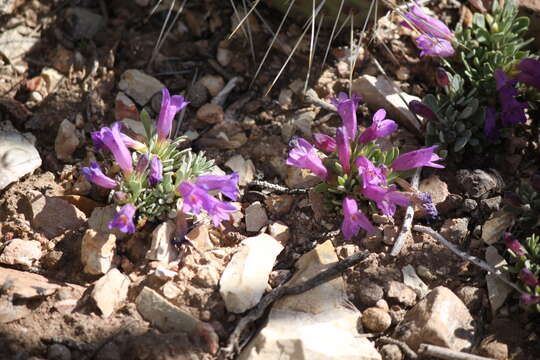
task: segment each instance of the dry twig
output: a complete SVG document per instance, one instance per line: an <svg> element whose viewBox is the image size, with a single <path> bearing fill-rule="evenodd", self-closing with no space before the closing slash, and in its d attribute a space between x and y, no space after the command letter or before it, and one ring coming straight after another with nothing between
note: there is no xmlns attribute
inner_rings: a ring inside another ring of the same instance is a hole
<svg viewBox="0 0 540 360"><path fill-rule="evenodd" d="M419 348L419 354L426 356L429 356L447 360L494 360L493 358L489 358L475 355L462 352L456 351L438 346L427 344L421 344Z"/></svg>
<svg viewBox="0 0 540 360"><path fill-rule="evenodd" d="M384 336L379 338L376 340L387 344L393 344L399 346L401 350L405 353L406 357L413 360L418 359L418 356L405 342L394 339L394 338Z"/></svg>
<svg viewBox="0 0 540 360"><path fill-rule="evenodd" d="M289 194L303 194L307 193L310 189L290 189L290 188L279 185L264 181L258 180L254 180L250 182L249 182L248 186L255 186L270 190L274 192L279 192Z"/></svg>
<svg viewBox="0 0 540 360"><path fill-rule="evenodd" d="M335 106L320 99L317 93L312 89L308 89L304 94L305 96L305 100L310 103L332 112L337 112L337 110Z"/></svg>

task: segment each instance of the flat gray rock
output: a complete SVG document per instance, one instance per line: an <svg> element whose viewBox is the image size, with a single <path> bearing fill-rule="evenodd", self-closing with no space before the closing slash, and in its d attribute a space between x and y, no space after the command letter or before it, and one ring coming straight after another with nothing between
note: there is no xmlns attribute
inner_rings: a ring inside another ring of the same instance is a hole
<svg viewBox="0 0 540 360"><path fill-rule="evenodd" d="M30 173L41 166L42 161L37 150L29 140L19 133L11 131L2 131L0 134L0 190L1 190L25 175Z"/></svg>

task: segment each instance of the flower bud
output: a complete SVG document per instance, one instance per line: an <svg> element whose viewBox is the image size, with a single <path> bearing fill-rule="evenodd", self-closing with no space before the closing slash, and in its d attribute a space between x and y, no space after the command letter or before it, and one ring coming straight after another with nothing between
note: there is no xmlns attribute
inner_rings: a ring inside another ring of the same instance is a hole
<svg viewBox="0 0 540 360"><path fill-rule="evenodd" d="M145 171L148 166L149 162L149 158L148 154L144 154L139 158L135 171L137 172L135 173L141 174Z"/></svg>
<svg viewBox="0 0 540 360"><path fill-rule="evenodd" d="M447 87L449 84L449 78L447 73L443 68L439 67L436 70L436 78L437 84L441 87Z"/></svg>
<svg viewBox="0 0 540 360"><path fill-rule="evenodd" d="M113 193L115 194L113 195L116 202L121 203L125 202L127 199L128 198L127 193L121 191L117 191Z"/></svg>
<svg viewBox="0 0 540 360"><path fill-rule="evenodd" d="M416 114L426 118L430 120L436 120L437 118L436 114L432 111L429 107L417 100L411 100L413 101L409 102L409 106L410 110Z"/></svg>

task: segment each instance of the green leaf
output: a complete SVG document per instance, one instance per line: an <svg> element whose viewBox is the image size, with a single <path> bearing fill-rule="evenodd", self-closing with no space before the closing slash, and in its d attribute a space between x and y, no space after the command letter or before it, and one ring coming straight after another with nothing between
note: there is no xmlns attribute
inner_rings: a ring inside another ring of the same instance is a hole
<svg viewBox="0 0 540 360"><path fill-rule="evenodd" d="M152 120L149 115L147 111L143 109L140 114L140 119L143 124L145 131L147 139L152 139L153 135L153 128L154 128Z"/></svg>
<svg viewBox="0 0 540 360"><path fill-rule="evenodd" d="M467 144L469 140L470 137L464 136L463 137L459 137L456 141L453 148L454 152L458 152L462 150Z"/></svg>

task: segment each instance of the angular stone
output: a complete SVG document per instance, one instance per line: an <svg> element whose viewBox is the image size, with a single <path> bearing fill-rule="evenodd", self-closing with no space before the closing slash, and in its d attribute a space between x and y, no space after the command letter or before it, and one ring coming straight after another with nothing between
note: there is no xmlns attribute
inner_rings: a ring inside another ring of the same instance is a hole
<svg viewBox="0 0 540 360"><path fill-rule="evenodd" d="M286 225L280 222L275 222L271 224L270 223L269 230L270 235L280 242L280 243L285 244L287 243L290 237L289 227Z"/></svg>
<svg viewBox="0 0 540 360"><path fill-rule="evenodd" d="M53 283L43 276L36 274L0 267L0 285L4 293L19 298L29 298L52 295L57 289L61 288L61 285Z"/></svg>
<svg viewBox="0 0 540 360"><path fill-rule="evenodd" d="M460 244L466 237L468 233L468 228L469 218L458 218L454 219L447 219L443 224L439 233L448 240L456 244Z"/></svg>
<svg viewBox="0 0 540 360"><path fill-rule="evenodd" d="M31 311L25 304L15 304L6 297L0 297L0 324L3 324L18 320L27 316L30 315Z"/></svg>
<svg viewBox="0 0 540 360"><path fill-rule="evenodd" d="M0 33L0 53L13 62L25 55L28 52L36 45L40 38L39 33L34 32L29 28L23 25L18 26Z"/></svg>
<svg viewBox="0 0 540 360"><path fill-rule="evenodd" d="M419 185L419 191L429 193L432 197L433 204L436 205L445 201L449 194L448 188L447 184L443 181L436 175L433 175L428 178L421 181Z"/></svg>
<svg viewBox="0 0 540 360"><path fill-rule="evenodd" d="M498 175L496 174L489 173L480 169L471 170L463 169L456 172L456 179L458 183L465 192L467 194L471 197L476 199L489 192L492 190L503 187L502 181Z"/></svg>
<svg viewBox="0 0 540 360"><path fill-rule="evenodd" d="M419 298L423 298L429 291L429 287L423 282L417 274L413 266L408 265L401 269L403 276L403 283L413 289L416 293Z"/></svg>
<svg viewBox="0 0 540 360"><path fill-rule="evenodd" d="M225 164L225 166L229 167L232 171L237 172L239 176L239 186L245 186L254 179L256 171L254 164L251 160L245 160L242 155L238 154L228 160Z"/></svg>
<svg viewBox="0 0 540 360"><path fill-rule="evenodd" d="M124 72L121 77L118 87L137 102L141 106L146 105L156 93L161 91L166 86L155 78L137 69L131 69Z"/></svg>
<svg viewBox="0 0 540 360"><path fill-rule="evenodd" d="M360 314L354 307L347 306L348 302L344 281L340 276L301 294L280 299L273 306L266 325L244 350L239 356L240 360L276 359L281 358L305 360L312 359L337 359L380 360L381 357L372 343L366 338L357 336L357 326ZM295 285L318 274L324 269L338 260L331 241L327 241L301 257L296 263L297 271L287 285Z"/></svg>
<svg viewBox="0 0 540 360"><path fill-rule="evenodd" d="M32 227L41 232L49 238L55 237L69 230L73 230L77 229L85 224L86 220L85 214L76 207L63 199L45 196L39 192L35 191L31 191L26 198L29 204L31 211L31 221Z"/></svg>
<svg viewBox="0 0 540 360"><path fill-rule="evenodd" d="M389 281L386 286L387 296L390 299L398 302L406 306L412 306L415 304L417 296L416 292L408 286L403 283L396 281Z"/></svg>
<svg viewBox="0 0 540 360"><path fill-rule="evenodd" d="M139 120L139 113L135 104L126 94L120 91L117 95L115 100L115 104L114 115L116 120L119 121L126 119Z"/></svg>
<svg viewBox="0 0 540 360"><path fill-rule="evenodd" d="M245 213L246 230L249 232L255 232L259 231L262 227L266 225L268 221L268 217L266 211L261 203L257 201L251 204L246 208Z"/></svg>
<svg viewBox="0 0 540 360"><path fill-rule="evenodd" d="M261 234L257 236L248 238L242 241L242 247L234 255L226 267L220 279L220 293L229 312L241 313L251 308L257 304L261 298L267 285L269 275L272 270L276 257L282 251L283 246L273 238L266 234Z"/></svg>
<svg viewBox="0 0 540 360"><path fill-rule="evenodd" d="M196 143L202 147L210 147L227 150L236 149L244 145L248 139L242 128L238 122L227 119L217 124L200 139Z"/></svg>
<svg viewBox="0 0 540 360"><path fill-rule="evenodd" d="M6 244L0 256L0 262L5 264L16 265L32 266L34 262L40 259L42 255L41 245L39 241L31 240L13 239Z"/></svg>
<svg viewBox="0 0 540 360"><path fill-rule="evenodd" d="M98 275L107 273L111 267L116 247L116 237L114 234L97 232L92 229L87 229L87 230L82 240L81 251L81 261L84 266L84 272L94 275Z"/></svg>
<svg viewBox="0 0 540 360"><path fill-rule="evenodd" d="M105 26L105 20L102 16L82 7L71 7L66 10L64 17L66 24L66 34L74 40L91 39Z"/></svg>
<svg viewBox="0 0 540 360"><path fill-rule="evenodd" d="M222 122L224 119L224 113L223 109L220 105L208 103L202 106L198 109L196 114L197 120L207 124L216 124Z"/></svg>
<svg viewBox="0 0 540 360"><path fill-rule="evenodd" d="M486 221L482 227L482 239L486 244L491 245L497 242L501 239L503 233L514 223L515 217L512 213L504 211L500 211L495 213L494 213L490 219Z"/></svg>
<svg viewBox="0 0 540 360"><path fill-rule="evenodd" d="M205 251L214 248L214 246L210 238L209 234L210 226L206 224L202 224L197 226L192 230L185 236L186 238L194 243L197 249L201 251Z"/></svg>
<svg viewBox="0 0 540 360"><path fill-rule="evenodd" d="M30 173L41 166L42 162L39 153L32 143L24 136L14 131L0 131L0 190L1 190L25 175Z"/></svg>
<svg viewBox="0 0 540 360"><path fill-rule="evenodd" d="M145 257L150 260L157 260L167 264L177 259L178 255L178 251L172 242L176 227L174 221L167 221L157 226L152 235L152 244Z"/></svg>
<svg viewBox="0 0 540 360"><path fill-rule="evenodd" d="M206 87L211 96L213 97L219 94L219 92L223 90L225 84L223 78L219 76L209 74L204 76L198 81L202 84L202 85Z"/></svg>
<svg viewBox="0 0 540 360"><path fill-rule="evenodd" d="M178 297L182 292L182 290L171 281L167 281L160 289L163 295L168 299L174 299Z"/></svg>
<svg viewBox="0 0 540 360"><path fill-rule="evenodd" d="M509 295L513 290L511 287L494 275L489 272L486 276L486 281L488 293L488 296L493 314L503 305ZM489 246L486 250L486 262L491 265L502 270L507 264L506 260L500 255L495 247ZM505 280L510 280L508 274L504 273Z"/></svg>
<svg viewBox="0 0 540 360"><path fill-rule="evenodd" d="M76 129L75 125L65 118L61 123L59 127L57 135L55 141L55 151L58 159L66 161L72 160L72 155L79 145L80 141L77 135Z"/></svg>
<svg viewBox="0 0 540 360"><path fill-rule="evenodd" d="M388 113L388 117L394 119L410 130L416 133L420 133L422 126L413 113L409 110L408 105L412 100L420 100L418 97L410 95L400 90L398 85L392 83L382 76L376 77L369 75L363 75L353 81L351 88L352 93L362 96L363 100L372 111L376 111L383 107Z"/></svg>
<svg viewBox="0 0 540 360"><path fill-rule="evenodd" d="M91 293L91 297L102 314L105 318L110 316L114 311L118 310L126 299L129 288L130 282L129 278L117 269L113 268L98 280L95 284Z"/></svg>
<svg viewBox="0 0 540 360"><path fill-rule="evenodd" d="M416 351L421 343L425 343L442 346L453 350L460 351L466 350L472 346L474 337L474 332L473 319L467 308L455 294L447 288L440 286L431 291L429 294L407 313L403 321L396 329L394 335L406 343Z"/></svg>

